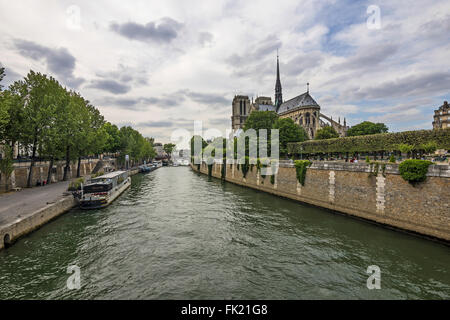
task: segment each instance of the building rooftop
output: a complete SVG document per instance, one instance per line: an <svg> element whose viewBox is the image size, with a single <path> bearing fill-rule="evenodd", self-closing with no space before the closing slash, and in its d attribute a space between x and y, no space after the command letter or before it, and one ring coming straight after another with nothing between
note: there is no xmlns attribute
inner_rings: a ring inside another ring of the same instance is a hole
<svg viewBox="0 0 450 320"><path fill-rule="evenodd" d="M289 111L293 109L304 107L315 107L320 108L320 107L314 99L310 96L309 92L306 92L289 100L282 103L277 111L277 113L283 113Z"/></svg>
<svg viewBox="0 0 450 320"><path fill-rule="evenodd" d="M103 175L96 178L94 179L110 179L120 175L124 173L126 173L126 171L113 171L115 172L108 173Z"/></svg>

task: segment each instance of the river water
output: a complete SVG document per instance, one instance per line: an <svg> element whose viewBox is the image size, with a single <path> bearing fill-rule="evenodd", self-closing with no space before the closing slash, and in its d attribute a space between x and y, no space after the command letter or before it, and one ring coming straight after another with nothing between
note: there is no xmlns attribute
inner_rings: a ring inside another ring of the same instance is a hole
<svg viewBox="0 0 450 320"><path fill-rule="evenodd" d="M132 186L107 209L92 211L73 210L19 241L8 249L0 252L0 299L281 299L450 299L450 248L438 243L384 228L344 216L210 178L193 172L187 167L164 167L146 175L137 175L132 178ZM367 267L375 264L381 269L381 289L368 290L367 285ZM68 277L67 268L73 265L80 267L81 289L69 290L66 284Z"/></svg>

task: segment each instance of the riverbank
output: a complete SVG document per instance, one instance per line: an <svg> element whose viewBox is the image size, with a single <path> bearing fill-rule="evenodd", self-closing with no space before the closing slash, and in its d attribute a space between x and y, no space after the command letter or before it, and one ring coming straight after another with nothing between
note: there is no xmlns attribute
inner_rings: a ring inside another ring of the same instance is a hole
<svg viewBox="0 0 450 320"><path fill-rule="evenodd" d="M398 172L398 165L392 164L387 164L384 170L380 169L376 174L367 163L357 163L314 162L307 170L304 186L298 182L294 165L288 162L281 162L277 173L272 179L270 175L263 178L256 168L250 168L245 177L237 164L227 163L224 180L230 182L305 203L343 213L388 226L449 242L450 238L450 185L450 171L449 166L430 165L426 181L414 186L403 180ZM222 179L222 164L214 164L211 169L211 176ZM193 170L208 175L208 166L205 162L201 164L199 171L197 165L190 165Z"/></svg>
<svg viewBox="0 0 450 320"><path fill-rule="evenodd" d="M64 194L68 187L69 182L61 182L38 188L25 189L19 192L0 195L0 202L1 206L0 213L0 251L15 242L19 238L30 233L73 208L78 204L71 194ZM139 172L138 168L129 170L129 176L133 176Z"/></svg>
<svg viewBox="0 0 450 320"><path fill-rule="evenodd" d="M179 299L190 300L215 299L219 300L238 299L450 299L450 248L439 243L397 232L355 219L252 189L210 178L184 167L163 167L152 173L133 175L131 188L111 205L101 211L89 212L75 208L19 241L7 250L0 251L0 299L80 300ZM366 269L374 264L381 269L381 290L368 290ZM67 289L68 269L71 265L79 267L81 279L81 290Z"/></svg>

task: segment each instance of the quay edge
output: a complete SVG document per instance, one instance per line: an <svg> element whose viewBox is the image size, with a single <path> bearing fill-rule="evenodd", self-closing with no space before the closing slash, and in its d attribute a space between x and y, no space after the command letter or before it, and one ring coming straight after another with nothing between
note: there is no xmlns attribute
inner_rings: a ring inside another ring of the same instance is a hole
<svg viewBox="0 0 450 320"><path fill-rule="evenodd" d="M18 218L14 221L0 225L0 250L4 249L4 248L11 245L20 238L38 229L76 206L77 202L72 195L67 195L58 200L53 203L48 204L42 208ZM138 173L139 169L129 170L129 176L132 176Z"/></svg>

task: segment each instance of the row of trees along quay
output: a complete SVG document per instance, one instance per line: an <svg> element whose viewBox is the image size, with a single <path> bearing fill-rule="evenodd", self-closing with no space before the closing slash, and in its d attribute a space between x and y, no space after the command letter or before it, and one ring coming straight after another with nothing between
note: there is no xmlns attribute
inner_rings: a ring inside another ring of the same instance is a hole
<svg viewBox="0 0 450 320"><path fill-rule="evenodd" d="M55 161L65 159L64 180L68 180L68 172L71 161L78 161L77 177L80 177L80 164L82 158L107 154L117 157L117 162L121 164L125 163L125 155L129 155L132 164L139 164L146 160L150 160L157 155L153 147L153 139L144 137L141 133L128 126L118 127L106 121L97 108L75 91L69 90L62 86L57 80L50 76L32 71L22 80L16 81L5 90L1 84L4 75L4 68L0 68L0 146L2 146L4 155L0 161L0 171L8 180L13 170L13 148L18 143L30 156L30 165L27 186L31 187L32 170L37 159L50 161L47 183L51 183L51 170Z"/></svg>
<svg viewBox="0 0 450 320"><path fill-rule="evenodd" d="M266 129L268 133L268 146L267 150L270 157L270 129L279 129L280 156L285 158L330 159L335 157L348 160L349 156L358 158L363 154L367 156L372 156L376 161L379 156L382 160L385 155L391 155L391 163L394 155L406 154L407 158L420 158L424 155L432 153L438 149L450 149L450 130L446 129L436 130L424 130L388 133L388 127L384 124L365 121L350 128L347 133L347 137L338 138L338 134L330 125L318 130L315 140L308 140L308 136L302 127L289 118L279 118L274 111L255 111L250 114L244 126L244 132L250 129L256 130L257 138L260 129ZM225 156L228 143L226 139L220 138L208 145L201 137L202 151L194 154L194 136L191 140L191 157L201 157L206 150L210 156L214 158L214 150L220 148L223 140L223 155ZM237 138L235 138L234 151L234 158L237 159ZM248 156L248 137L246 137L246 156Z"/></svg>

